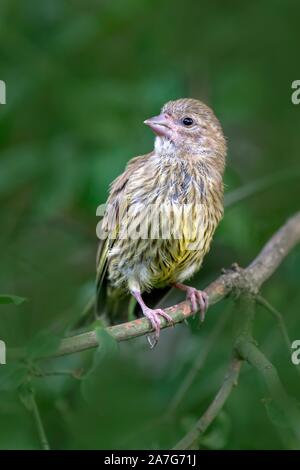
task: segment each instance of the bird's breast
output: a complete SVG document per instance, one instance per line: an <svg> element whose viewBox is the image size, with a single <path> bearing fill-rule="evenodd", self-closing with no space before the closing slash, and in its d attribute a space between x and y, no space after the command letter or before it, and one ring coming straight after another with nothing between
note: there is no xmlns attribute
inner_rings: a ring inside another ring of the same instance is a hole
<svg viewBox="0 0 300 470"><path fill-rule="evenodd" d="M201 169L176 159L168 159L164 161L154 157L141 168L137 169L131 177L124 194L128 208L124 213L126 217L126 223L121 222L121 226L126 227L125 232L121 227L119 240L115 246L116 253L111 253L112 278L122 274L122 278L136 277L145 288L157 285L162 285L189 277L192 273L200 267L203 258L209 247L213 233L222 215L222 207L221 198L214 195L218 189L213 187L212 182Z"/></svg>
<svg viewBox="0 0 300 470"><path fill-rule="evenodd" d="M138 169L132 176L127 187L127 194L133 204L137 202L147 204L151 203L156 204L167 203L171 203L175 202L179 204L192 203L196 204L202 200L205 195L205 176L197 168L193 168L192 164L183 161L175 157L162 158L154 156L144 166Z"/></svg>
<svg viewBox="0 0 300 470"><path fill-rule="evenodd" d="M200 167L176 158L162 159L154 156L148 163L134 173L127 187L126 196L129 202L129 220L140 230L141 238L149 238L164 241L162 245L166 246L166 240L178 240L177 249L179 258L184 255L187 249L200 250L205 250L209 233L213 231L219 217L214 214L219 211L216 206L221 202L211 195L216 192L211 184L211 180Z"/></svg>

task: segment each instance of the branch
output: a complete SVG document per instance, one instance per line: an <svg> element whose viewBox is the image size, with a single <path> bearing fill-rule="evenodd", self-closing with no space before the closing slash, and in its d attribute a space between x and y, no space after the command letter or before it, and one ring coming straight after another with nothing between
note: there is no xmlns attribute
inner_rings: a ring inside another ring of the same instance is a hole
<svg viewBox="0 0 300 470"><path fill-rule="evenodd" d="M176 445L173 450L197 449L197 443L200 437L205 431L221 410L224 404L228 398L233 388L237 383L238 378L242 363L242 361L236 357L234 357L231 362L228 371L220 388L213 401L189 433L184 436Z"/></svg>
<svg viewBox="0 0 300 470"><path fill-rule="evenodd" d="M300 212L299 212L289 219L283 227L276 232L253 262L249 265L248 270L250 276L252 276L254 281L259 287L270 277L290 251L300 240Z"/></svg>
<svg viewBox="0 0 300 470"><path fill-rule="evenodd" d="M261 375L269 392L273 402L285 419L287 424L286 429L291 428L294 438L293 449L295 445L299 450L300 432L300 413L298 405L296 401L288 395L282 384L277 371L275 367L256 346L253 341L245 339L236 344L236 349L241 358L249 362Z"/></svg>
<svg viewBox="0 0 300 470"><path fill-rule="evenodd" d="M171 416L178 407L183 400L189 389L192 385L201 369L202 369L211 350L216 343L217 339L221 332L228 318L229 308L219 318L214 327L211 333L197 355L196 356L193 361L192 367L191 367L182 381L177 391L172 394L172 399L165 413L165 417Z"/></svg>
<svg viewBox="0 0 300 470"><path fill-rule="evenodd" d="M213 421L221 410L230 395L234 385L236 385L243 360L241 356L237 354L237 348L234 346L233 353L233 357L229 367L228 372L224 379L220 388L214 399L208 408L192 428L176 445L174 449L186 450L187 449L198 449L199 439ZM247 292L242 292L237 301L237 314L235 320L235 344L238 344L243 341L251 339L254 314L254 297Z"/></svg>
<svg viewBox="0 0 300 470"><path fill-rule="evenodd" d="M218 302L226 296L237 290L247 290L253 293L257 293L262 285L273 273L292 248L300 241L300 212L298 212L286 222L284 226L277 231L250 265L245 269L240 268L234 264L231 269L227 271L208 286L205 290L209 297L209 304L212 305ZM69 337L63 339L58 349L52 356L53 357L70 354L99 346L98 340L95 331L92 331ZM147 334L153 331L147 319L141 318L136 320L106 328L109 334L110 333L116 341L123 341ZM175 325L194 315L189 300L165 309L172 318ZM165 319L161 318L160 325L162 329L170 326Z"/></svg>
<svg viewBox="0 0 300 470"><path fill-rule="evenodd" d="M35 423L37 428L38 434L42 449L45 450L50 450L50 447L48 441L43 423L40 414L35 397L33 392L32 391L30 398L30 407L32 411Z"/></svg>

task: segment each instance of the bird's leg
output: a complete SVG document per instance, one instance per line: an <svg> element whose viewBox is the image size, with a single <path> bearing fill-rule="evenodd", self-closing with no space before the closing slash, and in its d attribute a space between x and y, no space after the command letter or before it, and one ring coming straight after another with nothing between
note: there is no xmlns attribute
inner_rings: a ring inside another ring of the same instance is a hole
<svg viewBox="0 0 300 470"><path fill-rule="evenodd" d="M155 346L158 340L160 332L160 316L166 319L168 322L173 323L171 316L166 313L163 309L152 309L147 306L144 302L142 298L141 292L137 290L131 290L131 294L135 297L141 308L143 313L148 319L155 332L154 337L154 342L148 338L151 348Z"/></svg>
<svg viewBox="0 0 300 470"><path fill-rule="evenodd" d="M186 296L188 300L190 300L192 307L192 309L195 313L200 307L200 317L201 321L204 321L206 312L208 308L208 296L204 291L198 290L195 288L190 286L184 285L186 284L175 283L174 286L175 287L181 290L186 292Z"/></svg>

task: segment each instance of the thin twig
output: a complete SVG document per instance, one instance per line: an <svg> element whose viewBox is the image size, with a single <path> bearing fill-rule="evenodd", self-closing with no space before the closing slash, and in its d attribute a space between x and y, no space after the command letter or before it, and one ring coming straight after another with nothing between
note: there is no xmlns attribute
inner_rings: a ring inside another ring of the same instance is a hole
<svg viewBox="0 0 300 470"><path fill-rule="evenodd" d="M240 354L241 358L249 362L262 376L272 399L275 404L281 412L287 419L292 430L294 439L293 448L300 448L300 412L296 401L287 394L281 382L277 371L275 367L256 346L252 340L242 340L236 344L236 351Z"/></svg>
<svg viewBox="0 0 300 470"><path fill-rule="evenodd" d="M44 370L35 371L34 370L33 375L38 378L48 377L59 376L68 376L78 380L80 379L83 372L80 368L79 370L55 370L51 371L51 370L44 371Z"/></svg>
<svg viewBox="0 0 300 470"><path fill-rule="evenodd" d="M233 353L233 357L227 374L214 400L196 424L175 447L175 449L185 449L198 448L200 438L219 413L230 394L235 383L236 385L243 358L238 357L236 348L234 346ZM237 304L235 322L234 328L235 332L235 339L234 344L241 341L246 338L251 338L252 332L254 313L254 296L246 290L242 290L237 300Z"/></svg>
<svg viewBox="0 0 300 470"><path fill-rule="evenodd" d="M190 431L176 445L173 449L178 450L193 449L197 448L199 439L221 410L231 393L232 389L237 382L242 362L239 358L233 357L229 367L228 371L220 388L214 399L205 412Z"/></svg>
<svg viewBox="0 0 300 470"><path fill-rule="evenodd" d="M199 352L194 360L192 365L185 377L182 381L177 391L174 395L166 411L165 416L167 418L171 416L178 407L183 400L187 392L192 385L196 378L199 372L203 367L211 349L216 343L216 341L226 322L228 317L225 312L225 314L221 315L215 325L211 333L208 337L203 347Z"/></svg>
<svg viewBox="0 0 300 470"><path fill-rule="evenodd" d="M33 392L32 391L30 401L31 399L31 407L33 415L36 425L41 446L43 450L50 450L50 448L43 423L41 419L40 413L37 404L35 397Z"/></svg>
<svg viewBox="0 0 300 470"><path fill-rule="evenodd" d="M291 352L291 346L292 342L288 333L287 327L286 327L285 323L284 318L281 312L280 312L263 297L259 294L256 298L256 301L261 305L269 312L274 316L277 321L279 329L283 338L283 340L286 346L286 350L288 355L290 356ZM294 366L296 371L300 376L300 369L299 365Z"/></svg>
<svg viewBox="0 0 300 470"><path fill-rule="evenodd" d="M295 168L286 170L276 174L264 177L258 179L226 193L225 196L225 207L227 208L231 207L245 199L258 194L263 191L266 190L275 185L281 183L294 179L299 178L300 174L300 167Z"/></svg>
<svg viewBox="0 0 300 470"><path fill-rule="evenodd" d="M265 298L260 295L256 297L256 301L261 305L275 317L278 323L279 328L287 348L287 349L290 354L291 348L291 343L292 343L287 330L282 314L269 303Z"/></svg>

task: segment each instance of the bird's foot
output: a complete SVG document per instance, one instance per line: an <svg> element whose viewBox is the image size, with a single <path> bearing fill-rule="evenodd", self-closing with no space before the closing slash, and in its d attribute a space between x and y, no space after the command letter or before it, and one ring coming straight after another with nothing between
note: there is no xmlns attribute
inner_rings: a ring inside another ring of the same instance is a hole
<svg viewBox="0 0 300 470"><path fill-rule="evenodd" d="M157 344L159 338L160 332L160 317L162 317L166 319L168 323L173 323L172 317L168 314L162 309L152 309L148 307L144 307L142 310L144 315L147 317L150 322L150 323L154 330L154 334L152 335L148 335L148 341L150 345L151 349L152 348Z"/></svg>
<svg viewBox="0 0 300 470"><path fill-rule="evenodd" d="M187 292L187 299L191 301L192 308L194 312L197 312L200 307L200 318L202 322L205 320L205 316L208 308L208 296L205 292L192 287L189 287L186 292Z"/></svg>
<svg viewBox="0 0 300 470"><path fill-rule="evenodd" d="M142 298L141 292L136 290L131 290L132 295L133 295L139 304L145 317L149 320L151 325L154 330L154 334L148 335L148 341L152 349L157 343L159 338L160 332L160 317L165 318L169 323L173 324L173 318L162 309L152 309L147 306L144 302Z"/></svg>
<svg viewBox="0 0 300 470"><path fill-rule="evenodd" d="M192 307L193 312L197 312L200 308L200 318L202 322L204 321L205 317L208 307L209 301L207 293L190 286L187 286L183 284L175 284L174 286L177 288L186 292L186 296L187 300L190 300Z"/></svg>

